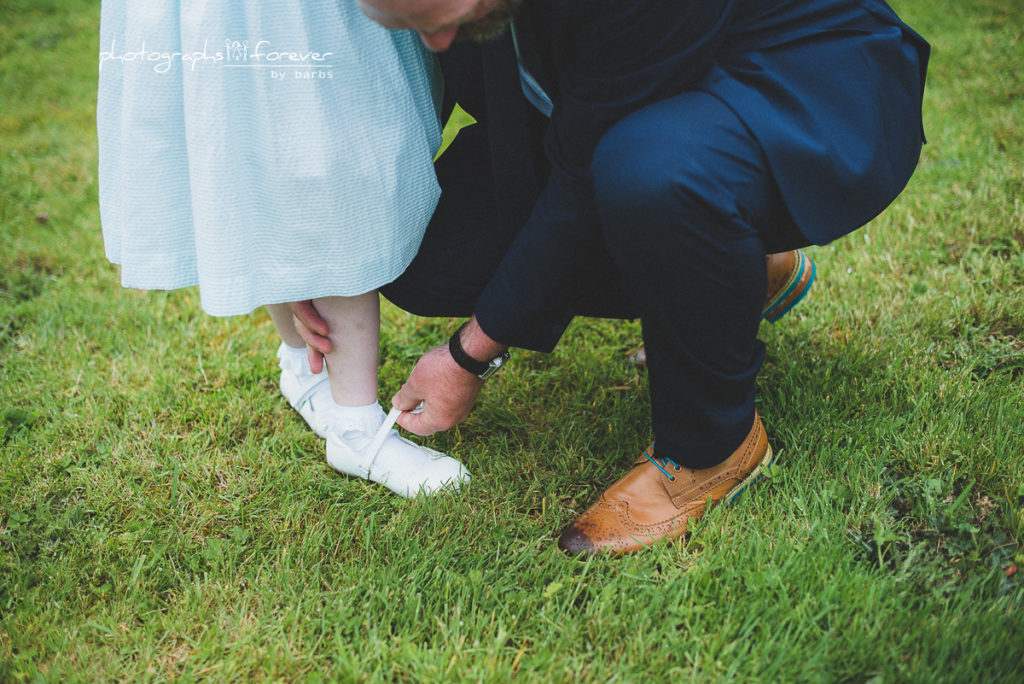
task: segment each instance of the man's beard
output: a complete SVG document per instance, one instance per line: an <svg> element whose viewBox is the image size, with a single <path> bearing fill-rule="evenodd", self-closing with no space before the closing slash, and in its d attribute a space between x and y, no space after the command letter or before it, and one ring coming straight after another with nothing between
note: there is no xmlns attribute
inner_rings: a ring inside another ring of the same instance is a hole
<svg viewBox="0 0 1024 684"><path fill-rule="evenodd" d="M519 10L523 0L497 0L496 4L491 11L478 19L460 25L456 36L456 40L463 41L484 42L498 37L505 33L511 22L515 17Z"/></svg>

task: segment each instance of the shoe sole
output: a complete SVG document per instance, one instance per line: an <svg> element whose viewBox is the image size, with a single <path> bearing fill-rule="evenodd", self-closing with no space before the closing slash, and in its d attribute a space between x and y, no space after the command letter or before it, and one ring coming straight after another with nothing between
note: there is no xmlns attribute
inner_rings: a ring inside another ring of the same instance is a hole
<svg viewBox="0 0 1024 684"><path fill-rule="evenodd" d="M741 482L724 496L720 503L723 506L731 503L759 480L763 477L765 469L771 466L774 461L774 452L769 444L766 453L757 467Z"/></svg>
<svg viewBox="0 0 1024 684"><path fill-rule="evenodd" d="M816 266L813 260L801 250L797 250L798 263L785 287L782 288L781 292L765 305L761 318L771 323L776 322L785 315L807 295L815 279L816 273Z"/></svg>

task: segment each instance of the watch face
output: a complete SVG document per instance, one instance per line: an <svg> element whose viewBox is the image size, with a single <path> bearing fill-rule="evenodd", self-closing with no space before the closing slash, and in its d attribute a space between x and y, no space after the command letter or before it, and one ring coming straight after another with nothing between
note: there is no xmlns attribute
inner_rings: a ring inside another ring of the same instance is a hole
<svg viewBox="0 0 1024 684"><path fill-rule="evenodd" d="M507 351L496 357L489 362L489 367L482 373L477 376L483 379L487 379L499 371L506 363L510 357L510 353Z"/></svg>

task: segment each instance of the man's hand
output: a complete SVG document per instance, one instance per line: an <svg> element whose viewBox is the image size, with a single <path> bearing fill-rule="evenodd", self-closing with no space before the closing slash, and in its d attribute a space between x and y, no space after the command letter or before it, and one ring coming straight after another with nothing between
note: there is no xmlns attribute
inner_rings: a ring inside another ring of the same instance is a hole
<svg viewBox="0 0 1024 684"><path fill-rule="evenodd" d="M405 411L396 422L410 432L423 436L447 429L466 420L484 381L458 366L452 358L446 344L430 349L417 363L405 384L392 400L393 406ZM409 413L422 402L423 412Z"/></svg>
<svg viewBox="0 0 1024 684"><path fill-rule="evenodd" d="M307 345L307 354L312 372L319 373L324 367L324 355L331 352L332 346L327 336L329 332L329 327L326 321L322 318L310 299L296 302L289 302L288 305L292 312L295 328Z"/></svg>
<svg viewBox="0 0 1024 684"><path fill-rule="evenodd" d="M412 433L425 436L441 430L445 430L466 420L484 381L457 364L452 357L446 344L431 349L419 360L408 380L392 401L394 407L405 411L398 420L399 424ZM470 357L478 360L491 359L505 351L507 347L487 336L480 327L474 315L460 331L461 346ZM423 412L409 413L423 402Z"/></svg>

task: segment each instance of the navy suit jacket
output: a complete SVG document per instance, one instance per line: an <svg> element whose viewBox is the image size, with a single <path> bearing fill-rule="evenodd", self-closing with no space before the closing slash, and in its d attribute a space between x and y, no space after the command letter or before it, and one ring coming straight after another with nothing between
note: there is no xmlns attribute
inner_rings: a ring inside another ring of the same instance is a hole
<svg viewBox="0 0 1024 684"><path fill-rule="evenodd" d="M921 104L929 47L880 0L527 0L517 24L522 62L551 95L555 107L544 140L550 171L524 225L477 302L476 313L482 328L493 338L510 345L543 350L552 349L583 291L608 278L610 263L602 248L588 168L596 145L611 126L637 109L690 90L707 91L732 108L758 141L797 231L810 243L825 244L861 226L883 210L904 187L916 166L922 141ZM506 176L510 197L531 197L529 178ZM491 123L493 138L510 135L497 116ZM495 91L490 96L517 99L522 107L522 94ZM507 165L523 166L510 146Z"/></svg>

